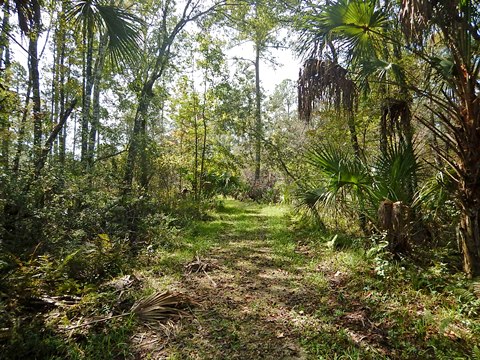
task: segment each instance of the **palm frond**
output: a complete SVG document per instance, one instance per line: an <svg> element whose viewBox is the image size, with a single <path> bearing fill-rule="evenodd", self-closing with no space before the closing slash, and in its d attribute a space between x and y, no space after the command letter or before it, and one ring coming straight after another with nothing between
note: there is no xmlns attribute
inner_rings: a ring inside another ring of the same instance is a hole
<svg viewBox="0 0 480 360"><path fill-rule="evenodd" d="M298 188L294 195L296 199L297 203L297 210L303 211L312 218L323 228L325 227L320 214L320 208L327 206L334 201L334 195L322 186L317 187L313 185L308 185L304 184Z"/></svg>
<svg viewBox="0 0 480 360"><path fill-rule="evenodd" d="M376 9L376 1L349 1L343 19L343 24L334 30L346 43L347 47L349 48L348 55L353 62L358 62L359 59L375 57L384 46L385 39L383 35L387 21L385 14L380 9Z"/></svg>
<svg viewBox="0 0 480 360"><path fill-rule="evenodd" d="M306 162L313 166L328 181L330 189L337 191L344 186L353 186L360 188L371 185L372 181L368 171L363 163L357 158L353 156L348 152L341 148L330 144L317 144L308 151L306 155Z"/></svg>
<svg viewBox="0 0 480 360"><path fill-rule="evenodd" d="M323 186L316 186L312 185L308 186L302 185L304 186L300 187L296 193L296 198L299 203L299 205L309 210L315 211L319 206L327 206L335 202L335 193Z"/></svg>
<svg viewBox="0 0 480 360"><path fill-rule="evenodd" d="M143 23L141 19L126 10L114 5L104 5L101 1L95 0L78 0L73 2L66 15L67 20L74 22L79 27L91 27L95 30L106 34L108 38L109 57L113 65L118 68L120 64L127 62L133 63L138 58L139 50L139 45L141 41L141 31Z"/></svg>
<svg viewBox="0 0 480 360"><path fill-rule="evenodd" d="M402 9L400 13L400 19L403 31L407 37L409 39L416 42L421 42L427 28L428 28L432 15L432 1L428 0L402 0Z"/></svg>
<svg viewBox="0 0 480 360"><path fill-rule="evenodd" d="M401 201L407 204L411 204L413 199L411 192L411 185L414 178L420 169L419 163L413 147L405 144L406 145L398 145L391 147L387 153L382 156L377 158L375 166L376 189L374 194L380 202L385 199L393 201Z"/></svg>
<svg viewBox="0 0 480 360"><path fill-rule="evenodd" d="M342 109L347 112L353 112L356 102L356 88L354 83L348 76L347 70L335 63L327 60L309 59L304 64L298 84L299 115L305 121L309 121L313 110L318 103L323 103L331 105L338 111Z"/></svg>
<svg viewBox="0 0 480 360"><path fill-rule="evenodd" d="M184 295L177 293L173 293L169 291L155 293L140 300L132 306L131 311L133 313L140 319L147 322L156 322L168 319L186 316L189 314L186 310L193 304L193 301Z"/></svg>
<svg viewBox="0 0 480 360"><path fill-rule="evenodd" d="M359 66L359 71L358 78L359 88L365 92L370 91L368 83L372 76L384 83L386 82L395 83L399 85L404 85L406 82L406 76L404 68L399 64L377 58L369 58L362 61Z"/></svg>
<svg viewBox="0 0 480 360"><path fill-rule="evenodd" d="M352 60L355 63L359 59L367 57L374 57L383 49L385 39L383 36L387 23L387 18L381 9L376 9L376 2L372 0L340 0L324 7L321 13L310 17L307 23L302 24L304 30L302 36L302 41L306 44L300 51L305 55L307 52L310 57L322 56L322 51L328 42L337 41L341 43L345 49L346 48L348 60Z"/></svg>
<svg viewBox="0 0 480 360"><path fill-rule="evenodd" d="M98 12L101 18L103 26L109 39L109 53L112 63L117 66L123 62L128 62L133 63L138 58L139 50L139 45L141 41L141 33L142 22L138 17L130 13L126 10L115 6L105 5L98 5Z"/></svg>

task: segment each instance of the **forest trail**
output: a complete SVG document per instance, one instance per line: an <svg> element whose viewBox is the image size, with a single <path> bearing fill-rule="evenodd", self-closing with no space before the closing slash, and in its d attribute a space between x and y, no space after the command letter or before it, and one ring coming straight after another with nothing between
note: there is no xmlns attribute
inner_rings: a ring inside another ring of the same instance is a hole
<svg viewBox="0 0 480 360"><path fill-rule="evenodd" d="M215 237L216 244L198 258L205 264L209 264L208 270L182 274L182 279L175 284L179 291L187 294L200 304L194 311L194 318L183 321L181 326L155 357L169 359L304 359L311 358L304 349L305 342L321 340L318 334L329 333L341 348L347 339L337 336L337 329L343 318L337 300L332 294L331 289L341 285L343 275L335 270L318 267L319 262L310 255L306 247L299 246L295 240L295 231L289 228L288 208L279 206L264 206L227 201L225 207L216 214L215 221L201 223L196 232L198 238L205 236ZM363 322L362 314L353 309L353 324ZM328 322L334 315L336 311L337 324ZM346 343L352 345L353 332ZM360 335L360 342L370 334ZM352 314L345 309L344 314Z"/></svg>

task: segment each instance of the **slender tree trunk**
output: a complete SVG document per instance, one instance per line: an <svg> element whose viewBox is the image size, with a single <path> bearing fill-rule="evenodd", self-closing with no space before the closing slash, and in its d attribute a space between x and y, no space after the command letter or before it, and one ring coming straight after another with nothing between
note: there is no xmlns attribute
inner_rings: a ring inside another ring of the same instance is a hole
<svg viewBox="0 0 480 360"><path fill-rule="evenodd" d="M68 118L72 112L76 105L77 101L78 100L74 99L65 113L61 119L59 119L59 123L57 124L49 135L42 148L40 156L35 164L34 176L36 180L40 175L42 170L46 164L47 158L58 135L61 131Z"/></svg>
<svg viewBox="0 0 480 360"><path fill-rule="evenodd" d="M202 191L199 189L198 162L198 152L199 148L198 133L198 117L197 100L195 92L194 93L194 135L195 139L194 144L194 164L193 168L194 178L193 187L195 199L198 200L199 196L199 192Z"/></svg>
<svg viewBox="0 0 480 360"><path fill-rule="evenodd" d="M205 167L206 157L207 139L208 131L206 115L207 97L207 87L208 73L208 69L205 69L205 76L203 94L203 100L201 118L202 116L203 134L202 149L200 171L200 179L199 183L200 193L204 190L204 185L206 173Z"/></svg>
<svg viewBox="0 0 480 360"><path fill-rule="evenodd" d="M355 122L354 111L348 112L347 119L348 127L350 132L350 136L351 142L356 158L359 159L361 158L361 152L359 144L357 135Z"/></svg>
<svg viewBox="0 0 480 360"><path fill-rule="evenodd" d="M77 122L77 113L74 113L73 118L74 122L73 135L72 154L73 159L75 159L77 142L77 127L78 129Z"/></svg>
<svg viewBox="0 0 480 360"><path fill-rule="evenodd" d="M9 25L9 8L8 1L5 5L3 21L2 22L2 31L0 37L0 69L4 65L5 82L8 88L9 80L8 69L10 66L10 48L8 39ZM7 169L9 164L10 131L10 122L9 111L2 110L0 122L0 132L2 135L2 146L0 163L4 169Z"/></svg>
<svg viewBox="0 0 480 360"><path fill-rule="evenodd" d="M261 107L260 77L260 73L259 69L260 63L260 44L256 43L255 46L255 102L256 106L255 111L255 177L254 179L256 184L260 180L261 165L261 152L262 130Z"/></svg>
<svg viewBox="0 0 480 360"><path fill-rule="evenodd" d="M202 151L200 165L200 176L199 183L200 193L202 193L204 187L206 172L205 165L206 159L207 137L208 132L207 121L205 115L205 103L204 106L202 110L202 118L203 132Z"/></svg>
<svg viewBox="0 0 480 360"><path fill-rule="evenodd" d="M88 19L85 25L84 33L86 49L87 49L85 56L83 75L82 108L81 133L81 160L84 165L87 166L89 156L88 152L89 132L89 127L91 115L91 99L93 83L92 71L93 57L93 40L94 42L93 25L90 19Z"/></svg>
<svg viewBox="0 0 480 360"><path fill-rule="evenodd" d="M4 53L9 45L8 42L8 32L10 31L9 26L9 16L10 18L9 10L9 6L8 1L5 3L2 23L2 27L0 37L0 68L4 67L5 66L4 57Z"/></svg>
<svg viewBox="0 0 480 360"><path fill-rule="evenodd" d="M23 149L23 145L25 137L25 130L29 107L31 96L31 81L29 80L28 84L27 89L24 108L22 112L22 116L19 129L17 141L16 152L15 157L13 163L13 172L18 173L20 166L20 160Z"/></svg>
<svg viewBox="0 0 480 360"><path fill-rule="evenodd" d="M95 144L98 130L100 122L100 98L101 82L103 70L104 67L106 54L108 41L108 37L104 35L101 40L96 61L94 73L93 88L93 100L92 104L93 112L92 116L91 123L88 154L89 165L90 169L93 165L95 149Z"/></svg>
<svg viewBox="0 0 480 360"><path fill-rule="evenodd" d="M135 164L139 150L145 153L145 148L141 146L146 144L145 138L146 122L147 111L151 101L151 97L150 93L154 82L148 81L143 86L139 100L134 120L134 126L131 139L130 140L124 178L125 194L130 193L133 183Z"/></svg>
<svg viewBox="0 0 480 360"><path fill-rule="evenodd" d="M51 90L52 92L50 110L50 121L52 125L57 122L59 118L59 89L62 85L60 83L60 69L59 60L60 62L59 50L60 44L58 40L58 34L59 32L58 27L55 30L55 45L53 51L53 56L52 77ZM58 155L58 151L59 145L57 140L53 147L53 151L55 155Z"/></svg>
<svg viewBox="0 0 480 360"><path fill-rule="evenodd" d="M34 162L38 161L41 155L41 151L43 130L42 131L43 116L41 110L40 79L39 70L38 47L38 41L40 33L41 23L41 15L40 6L37 0L32 1L33 15L33 26L29 34L29 70L32 83L33 120L34 136L33 145Z"/></svg>
<svg viewBox="0 0 480 360"><path fill-rule="evenodd" d="M65 64L65 34L66 33L62 32L60 42L61 42L60 49L59 70L60 76L59 99L60 105L59 116L61 119L64 115L65 111L66 96L65 91L65 71L66 73ZM67 127L67 123L65 123L60 134L58 139L59 143L59 161L62 168L65 166L66 148Z"/></svg>

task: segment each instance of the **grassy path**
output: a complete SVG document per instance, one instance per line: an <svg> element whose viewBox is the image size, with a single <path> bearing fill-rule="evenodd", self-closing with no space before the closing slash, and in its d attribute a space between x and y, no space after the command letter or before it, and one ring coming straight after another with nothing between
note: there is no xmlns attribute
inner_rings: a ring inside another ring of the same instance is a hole
<svg viewBox="0 0 480 360"><path fill-rule="evenodd" d="M199 223L176 247L175 251L167 250L157 266L162 275L153 287L175 289L187 294L199 304L192 317L170 328L170 337L151 342L152 346L143 349L142 358L165 359L407 359L467 358L458 355L471 353L475 337L471 331L463 326L455 304L441 295L420 291L414 279L393 275L380 278L374 274L361 249L331 250L325 243L309 242L302 233L296 232L291 225L286 207L249 204L228 200L211 221ZM184 266L194 258L194 254L211 267L205 271L187 273ZM429 279L427 274L419 280Z"/></svg>
<svg viewBox="0 0 480 360"><path fill-rule="evenodd" d="M227 200L223 209L218 210L213 221L201 223L192 231L183 251L177 252L166 258L161 266L181 271L189 256L197 252L201 260L215 266L211 271L179 275L171 285L195 299L201 305L192 321L185 321L182 327L174 330L175 334L154 357L172 359L296 359L321 358L322 349L316 349L319 334L334 334L333 342L348 356L352 344L344 333L338 335L336 327L328 326L328 316L333 314L336 301L331 299L330 290L331 285L336 286L335 281L341 281L339 274L329 282L324 272L317 269L318 262L295 242L295 231L289 229L288 207L248 204ZM328 352L332 351L330 344L323 344L328 348ZM359 353L352 347L352 354Z"/></svg>
<svg viewBox="0 0 480 360"><path fill-rule="evenodd" d="M211 271L194 273L184 277L179 286L181 290L187 293L202 304L202 309L196 312L196 319L179 333L166 351L171 358L218 359L296 359L305 358L304 352L294 329L303 319L306 306L311 306L311 300L315 295L315 290L304 277L303 269L306 259L295 251L295 247L291 240L292 234L287 228L286 208L249 205L227 201L224 209L219 211L216 220L200 225L193 239L202 244L203 238L208 237L217 244L201 255L202 260L216 267Z"/></svg>

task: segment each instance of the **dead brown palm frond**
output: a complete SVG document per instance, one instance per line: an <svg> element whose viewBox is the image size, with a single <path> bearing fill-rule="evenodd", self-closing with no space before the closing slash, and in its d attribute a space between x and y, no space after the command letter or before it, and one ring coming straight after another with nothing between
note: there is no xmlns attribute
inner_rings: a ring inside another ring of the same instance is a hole
<svg viewBox="0 0 480 360"><path fill-rule="evenodd" d="M432 2L429 0L402 0L402 9L400 13L400 18L403 30L408 39L419 42L428 26L432 16Z"/></svg>
<svg viewBox="0 0 480 360"><path fill-rule="evenodd" d="M385 154L387 150L388 145L392 146L394 144L398 143L403 144L407 144L411 143L413 134L412 135L411 120L410 102L406 100L391 98L387 98L382 106L382 113L380 127L380 141L382 153Z"/></svg>
<svg viewBox="0 0 480 360"><path fill-rule="evenodd" d="M153 323L159 323L188 316L190 315L190 307L196 305L194 301L184 294L174 293L167 290L163 292L157 292L139 300L131 307L130 311L116 315L112 315L103 318L97 319L73 326L66 326L64 329L68 331L118 318L133 316L144 322L144 324Z"/></svg>
<svg viewBox="0 0 480 360"><path fill-rule="evenodd" d="M160 322L168 319L184 317L189 315L188 309L194 304L193 301L183 294L177 293L172 293L168 291L155 293L140 300L133 305L130 312L136 315L140 319L147 322Z"/></svg>
<svg viewBox="0 0 480 360"><path fill-rule="evenodd" d="M331 105L337 110L343 109L347 112L353 112L356 101L357 91L354 82L348 78L348 71L338 64L328 60L308 59L304 64L300 74L298 84L299 114L302 119L308 122L315 106L320 103Z"/></svg>

